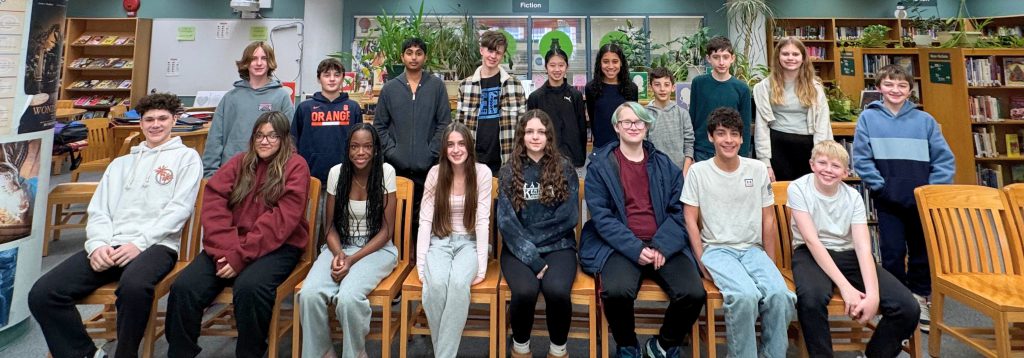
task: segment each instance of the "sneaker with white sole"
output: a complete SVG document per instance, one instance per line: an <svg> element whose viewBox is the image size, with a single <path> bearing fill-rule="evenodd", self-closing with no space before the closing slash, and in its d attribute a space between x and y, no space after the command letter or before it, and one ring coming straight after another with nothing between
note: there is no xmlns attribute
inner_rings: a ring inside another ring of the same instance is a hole
<svg viewBox="0 0 1024 358"><path fill-rule="evenodd" d="M919 328L923 333L930 333L930 311L931 303L928 297L922 296L917 294L913 294L914 297L919 305L920 309Z"/></svg>

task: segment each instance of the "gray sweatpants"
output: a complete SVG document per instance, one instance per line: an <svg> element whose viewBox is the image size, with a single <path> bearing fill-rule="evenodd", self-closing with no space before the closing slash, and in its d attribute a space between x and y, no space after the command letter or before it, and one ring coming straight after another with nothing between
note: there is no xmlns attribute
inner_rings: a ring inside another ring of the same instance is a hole
<svg viewBox="0 0 1024 358"><path fill-rule="evenodd" d="M465 326L470 304L470 288L478 270L476 243L473 235L463 234L454 234L445 239L432 237L425 260L424 273L423 305L431 332L435 358L453 358L457 356L463 330Z"/></svg>
<svg viewBox="0 0 1024 358"><path fill-rule="evenodd" d="M329 329L327 308L329 304L335 305L335 312L343 333L342 357L355 358L365 354L365 340L371 320L371 309L367 296L379 283L385 277L391 273L397 262L397 248L389 241L386 245L377 251L365 256L351 267L348 274L337 284L330 276L333 254L324 246L321 253L314 263L306 279L300 294L302 338L302 357L313 358L320 358L332 348ZM362 246L343 246L343 252L348 255L356 253Z"/></svg>

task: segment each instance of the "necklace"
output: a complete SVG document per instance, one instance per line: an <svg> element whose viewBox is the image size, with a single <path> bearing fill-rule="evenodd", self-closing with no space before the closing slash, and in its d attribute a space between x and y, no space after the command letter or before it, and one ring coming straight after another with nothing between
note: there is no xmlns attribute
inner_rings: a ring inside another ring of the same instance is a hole
<svg viewBox="0 0 1024 358"><path fill-rule="evenodd" d="M365 190L366 188L365 184L360 183L357 179L353 179L352 181L356 183L358 185L363 189Z"/></svg>

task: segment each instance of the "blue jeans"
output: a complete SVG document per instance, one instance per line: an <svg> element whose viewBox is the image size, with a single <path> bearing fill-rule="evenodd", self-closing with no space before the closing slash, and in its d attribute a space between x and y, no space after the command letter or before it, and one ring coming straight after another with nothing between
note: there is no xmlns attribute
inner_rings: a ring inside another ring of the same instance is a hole
<svg viewBox="0 0 1024 358"><path fill-rule="evenodd" d="M755 323L759 313L762 320L762 342L764 346L761 356L771 358L785 358L788 343L787 328L795 313L796 295L788 289L784 279L774 263L760 247L754 247L744 250L721 247L708 247L700 258L724 297L725 320L727 331L728 357L757 357Z"/></svg>

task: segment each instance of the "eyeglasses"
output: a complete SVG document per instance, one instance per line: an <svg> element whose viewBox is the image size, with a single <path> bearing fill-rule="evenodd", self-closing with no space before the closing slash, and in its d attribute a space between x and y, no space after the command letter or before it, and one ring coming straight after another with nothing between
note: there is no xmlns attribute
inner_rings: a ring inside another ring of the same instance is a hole
<svg viewBox="0 0 1024 358"><path fill-rule="evenodd" d="M631 128L638 129L642 129L646 128L646 122L642 121L618 121L619 126L623 129L627 129Z"/></svg>
<svg viewBox="0 0 1024 358"><path fill-rule="evenodd" d="M280 136L279 135L275 133L267 134L266 135L262 133L256 133L254 137L254 138L257 143L261 142L265 139L267 139L269 143L275 143L279 141L280 140Z"/></svg>

